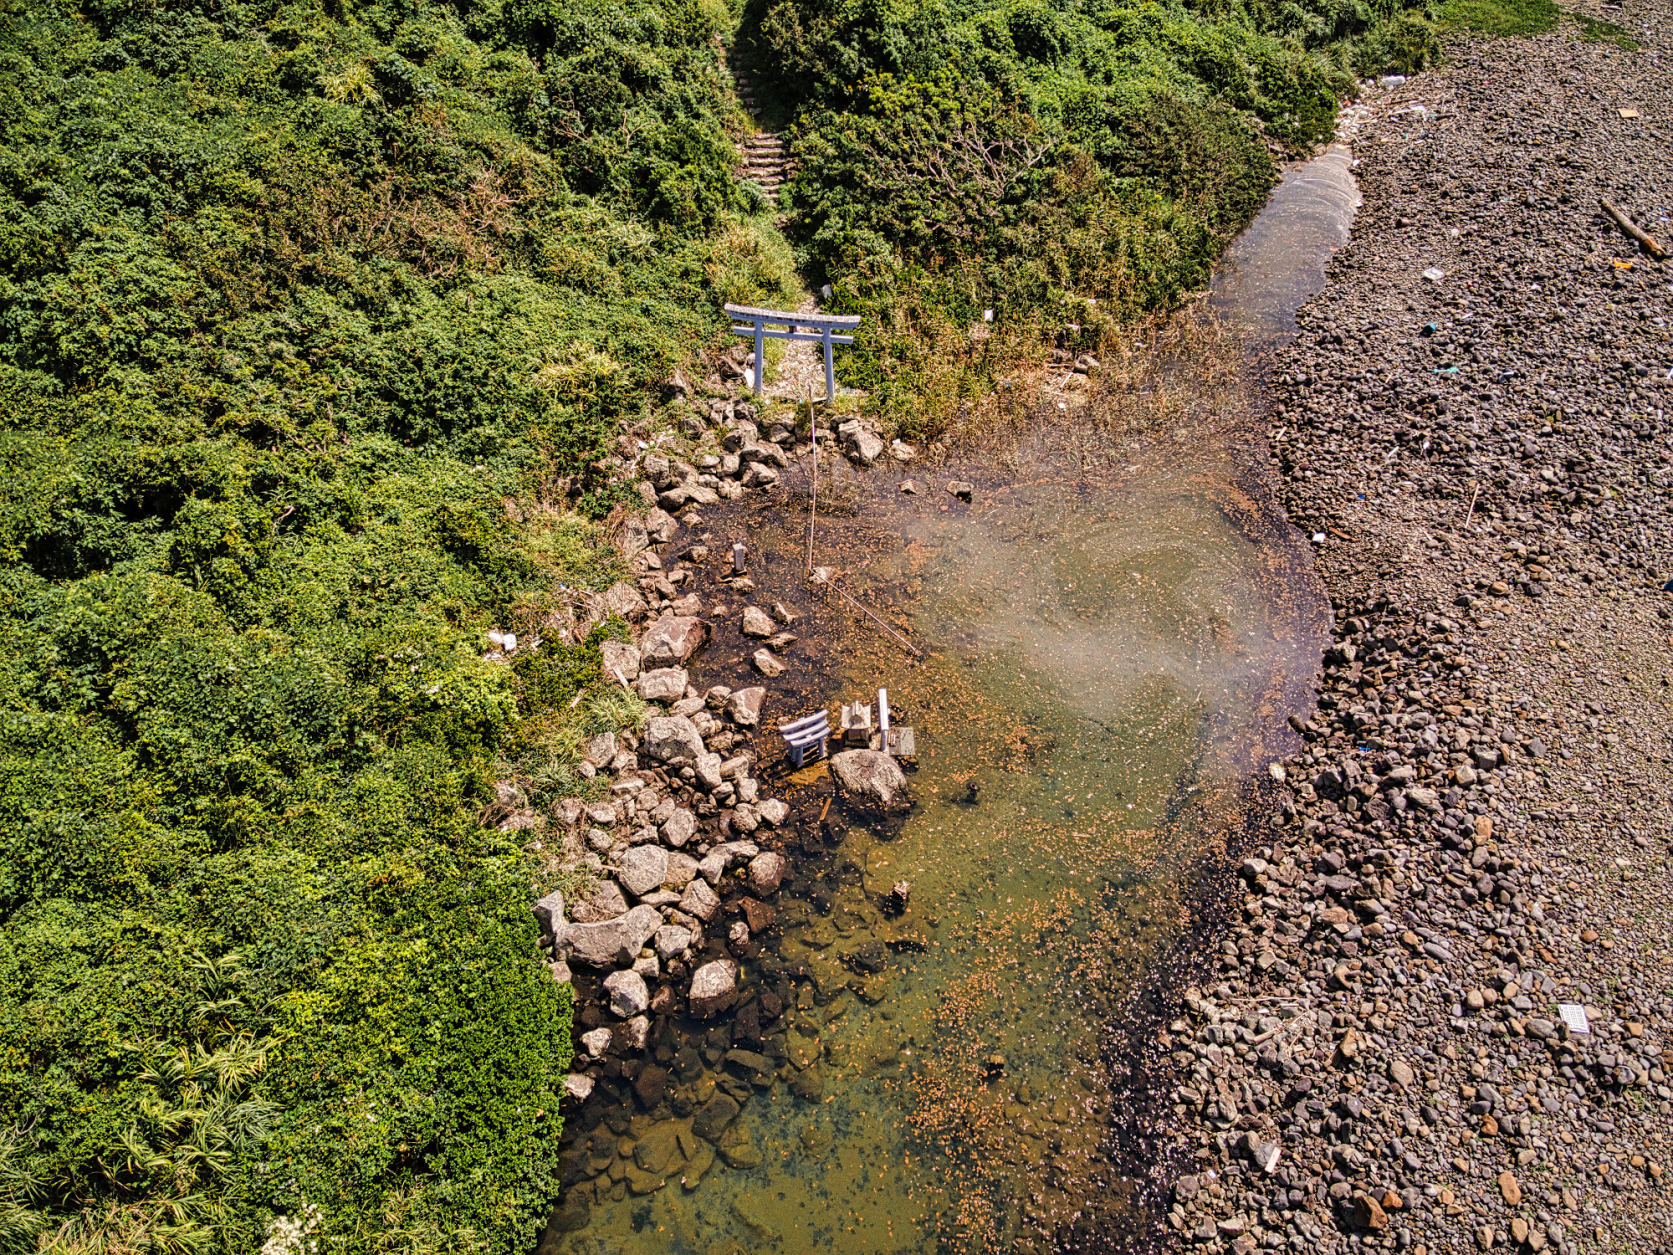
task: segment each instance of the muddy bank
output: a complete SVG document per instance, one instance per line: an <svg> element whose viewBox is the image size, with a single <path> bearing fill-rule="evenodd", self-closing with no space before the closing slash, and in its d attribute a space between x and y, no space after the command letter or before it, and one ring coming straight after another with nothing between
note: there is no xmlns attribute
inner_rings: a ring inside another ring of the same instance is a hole
<svg viewBox="0 0 1673 1255"><path fill-rule="evenodd" d="M1646 42L1640 54L1559 35L1465 48L1451 67L1379 96L1357 144L1365 206L1322 294L1299 314L1299 340L1274 361L1272 436L1289 514L1315 542L1335 621L1302 751L1269 765L1273 811L1253 814L1216 971L1189 990L1171 1037L1178 1151L1196 1161L1172 1186L1175 1240L1204 1250L1305 1249L1660 1249L1671 1236L1665 1183L1673 1109L1664 1060L1673 1014L1668 978L1669 631L1673 629L1672 423L1669 274L1598 211L1605 196L1665 237L1670 214L1666 14L1629 6L1620 21Z"/></svg>

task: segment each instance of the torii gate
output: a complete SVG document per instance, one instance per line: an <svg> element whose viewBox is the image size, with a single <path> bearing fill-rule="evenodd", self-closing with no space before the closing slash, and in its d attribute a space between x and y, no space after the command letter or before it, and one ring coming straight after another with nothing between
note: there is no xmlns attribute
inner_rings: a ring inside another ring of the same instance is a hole
<svg viewBox="0 0 1673 1255"><path fill-rule="evenodd" d="M827 388L826 401L835 398L833 344L853 344L852 335L834 334L839 331L851 331L861 323L861 316L848 316L796 313L725 304L723 309L734 319L751 325L734 325L731 329L734 333L753 337L755 361L754 376L754 394L759 397L762 391L765 361L763 349L765 339L778 339L822 344ZM767 330L768 323L784 325L784 330Z"/></svg>

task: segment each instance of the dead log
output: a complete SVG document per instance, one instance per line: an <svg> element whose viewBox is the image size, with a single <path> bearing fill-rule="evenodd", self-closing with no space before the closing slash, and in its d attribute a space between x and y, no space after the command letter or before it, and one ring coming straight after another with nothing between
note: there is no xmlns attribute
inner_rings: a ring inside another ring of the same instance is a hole
<svg viewBox="0 0 1673 1255"><path fill-rule="evenodd" d="M1629 236L1654 258L1659 260L1666 259L1667 253L1656 240L1638 227L1618 208L1607 199L1600 199L1600 205L1609 217Z"/></svg>

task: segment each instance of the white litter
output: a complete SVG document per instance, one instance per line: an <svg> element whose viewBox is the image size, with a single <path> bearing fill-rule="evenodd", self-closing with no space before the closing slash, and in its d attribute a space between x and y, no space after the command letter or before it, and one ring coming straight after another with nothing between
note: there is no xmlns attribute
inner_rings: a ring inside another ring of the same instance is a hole
<svg viewBox="0 0 1673 1255"><path fill-rule="evenodd" d="M1572 1034L1589 1034L1590 1030L1585 1008L1579 1004L1559 1004L1558 1008L1562 1021L1569 1029Z"/></svg>

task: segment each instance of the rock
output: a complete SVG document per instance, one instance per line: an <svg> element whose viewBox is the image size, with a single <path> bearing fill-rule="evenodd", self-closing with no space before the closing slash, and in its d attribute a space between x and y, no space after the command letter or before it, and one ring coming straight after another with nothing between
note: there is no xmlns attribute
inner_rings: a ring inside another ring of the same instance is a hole
<svg viewBox="0 0 1673 1255"><path fill-rule="evenodd" d="M681 956L692 943L692 934L690 930L680 925L665 925L657 930L653 939L654 948L659 956L665 961Z"/></svg>
<svg viewBox="0 0 1673 1255"><path fill-rule="evenodd" d="M650 1027L648 1018L642 1014L627 1021L619 1027L619 1039L623 1048L629 1051L643 1051L648 1041Z"/></svg>
<svg viewBox="0 0 1673 1255"><path fill-rule="evenodd" d="M1497 1183L1505 1204L1512 1207L1519 1205L1522 1198L1522 1193L1518 1182L1514 1174L1507 1170L1499 1174L1497 1178Z"/></svg>
<svg viewBox="0 0 1673 1255"><path fill-rule="evenodd" d="M745 488L766 487L778 482L780 476L777 470L763 462L750 462L740 480Z"/></svg>
<svg viewBox="0 0 1673 1255"><path fill-rule="evenodd" d="M677 701L683 697L689 681L688 673L684 669L670 667L646 671L639 677L636 687L639 696L645 701Z"/></svg>
<svg viewBox="0 0 1673 1255"><path fill-rule="evenodd" d="M646 531L650 539L658 543L667 543L677 534L681 525L675 517L658 508L648 510L645 520Z"/></svg>
<svg viewBox="0 0 1673 1255"><path fill-rule="evenodd" d="M707 792L712 792L722 784L724 780L721 755L706 752L697 756L693 764L698 787Z"/></svg>
<svg viewBox="0 0 1673 1255"><path fill-rule="evenodd" d="M687 844L696 831L697 825L695 815L689 809L679 808L662 824L661 831L662 838L670 847L679 848Z"/></svg>
<svg viewBox="0 0 1673 1255"><path fill-rule="evenodd" d="M610 1010L620 1018L627 1019L644 1012L649 1005L650 995L643 977L637 971L615 971L605 978L602 985L608 997Z"/></svg>
<svg viewBox="0 0 1673 1255"><path fill-rule="evenodd" d="M704 879L693 879L687 887L679 903L678 909L695 918L707 922L712 921L720 907L720 901L714 891Z"/></svg>
<svg viewBox="0 0 1673 1255"><path fill-rule="evenodd" d="M772 635L777 629L769 614L757 606L750 605L743 608L741 619L741 629L744 635L764 638Z"/></svg>
<svg viewBox="0 0 1673 1255"><path fill-rule="evenodd" d="M651 718L647 722L643 745L646 753L655 760L666 763L694 763L699 756L705 752L702 739L690 718L685 716L664 716Z"/></svg>
<svg viewBox="0 0 1673 1255"><path fill-rule="evenodd" d="M604 768L613 761L618 751L616 736L612 733L606 732L594 737L589 741L584 754L585 759L596 768Z"/></svg>
<svg viewBox="0 0 1673 1255"><path fill-rule="evenodd" d="M1396 1059L1390 1062L1387 1069L1387 1073L1390 1080L1403 1089L1410 1088L1414 1080L1414 1075L1411 1067L1402 1060Z"/></svg>
<svg viewBox="0 0 1673 1255"><path fill-rule="evenodd" d="M752 656L752 661L755 668L763 674L772 677L782 675L787 669L786 664L774 655L770 650L763 648L755 652Z"/></svg>
<svg viewBox="0 0 1673 1255"><path fill-rule="evenodd" d="M734 832L745 835L753 834L760 825L759 817L753 805L739 801L732 813L731 826Z"/></svg>
<svg viewBox="0 0 1673 1255"><path fill-rule="evenodd" d="M714 1162L715 1152L707 1142L699 1142L690 1155L680 1179L682 1186L688 1191L696 1189Z"/></svg>
<svg viewBox="0 0 1673 1255"><path fill-rule="evenodd" d="M781 800L772 799L758 803L757 811L763 821L770 826L775 828L781 826L788 817L790 810L789 806Z"/></svg>
<svg viewBox="0 0 1673 1255"><path fill-rule="evenodd" d="M663 1176L683 1158L679 1151L677 1128L672 1122L665 1122L654 1126L635 1142L633 1159L643 1171L656 1176ZM647 1076L652 1077L653 1084L647 1088L659 1089L666 1080L666 1073L662 1068L649 1067L640 1075L641 1082ZM655 1106L654 1102L648 1102L646 1106ZM637 1081L634 1088L640 1089Z"/></svg>
<svg viewBox="0 0 1673 1255"><path fill-rule="evenodd" d="M1359 1193L1354 1196L1354 1223L1359 1227L1379 1231L1387 1227L1387 1215L1384 1209L1375 1199L1364 1193Z"/></svg>
<svg viewBox="0 0 1673 1255"><path fill-rule="evenodd" d="M738 965L730 960L714 960L699 967L692 975L688 998L691 1012L695 1016L706 1017L729 1008L736 999ZM693 881L693 887L703 882Z"/></svg>
<svg viewBox="0 0 1673 1255"><path fill-rule="evenodd" d="M613 880L604 879L592 886L586 894L572 905L573 923L588 924L609 920L626 914L629 908L626 898L620 888Z"/></svg>
<svg viewBox="0 0 1673 1255"><path fill-rule="evenodd" d="M698 861L689 855L677 851L668 854L668 872L664 884L676 891L683 891L697 874Z"/></svg>
<svg viewBox="0 0 1673 1255"><path fill-rule="evenodd" d="M629 622L634 622L648 613L649 606L639 590L624 581L618 581L602 594L603 609Z"/></svg>
<svg viewBox="0 0 1673 1255"><path fill-rule="evenodd" d="M780 623L788 626L798 621L801 616L794 610L781 602L775 602L771 608L771 612L774 618Z"/></svg>
<svg viewBox="0 0 1673 1255"><path fill-rule="evenodd" d="M591 924L568 924L555 942L555 950L560 956L598 967L613 967L634 961L647 940L662 923L661 915L654 907L640 905L618 918Z"/></svg>
<svg viewBox="0 0 1673 1255"><path fill-rule="evenodd" d="M621 679L631 683L639 676L641 662L639 650L631 644L614 641L604 641L601 647L603 669L607 675L620 674Z"/></svg>
<svg viewBox="0 0 1673 1255"><path fill-rule="evenodd" d="M912 461L917 455L917 451L911 446L898 439L893 439L890 444L889 449L891 457L898 462L905 463Z"/></svg>
<svg viewBox="0 0 1673 1255"><path fill-rule="evenodd" d="M968 481L956 480L948 482L947 491L957 498L967 502L972 500L974 489L973 484Z"/></svg>
<svg viewBox="0 0 1673 1255"><path fill-rule="evenodd" d="M693 1132L697 1136L711 1142L717 1140L742 1109L736 1100L724 1092L716 1092L712 1098L699 1110L693 1122Z"/></svg>
<svg viewBox="0 0 1673 1255"><path fill-rule="evenodd" d="M614 1039L614 1031L607 1027L601 1027L582 1034L580 1038L583 1049L588 1056L596 1059L604 1056Z"/></svg>
<svg viewBox="0 0 1673 1255"><path fill-rule="evenodd" d="M648 531L644 521L636 516L628 516L623 522L616 540L617 547L624 557L630 558L645 550L650 542Z"/></svg>
<svg viewBox="0 0 1673 1255"><path fill-rule="evenodd" d="M748 865L747 878L751 890L759 897L769 897L776 893L789 867L782 855L769 851L756 856Z"/></svg>
<svg viewBox="0 0 1673 1255"><path fill-rule="evenodd" d="M564 897L561 892L555 891L538 900L534 905L533 911L540 928L541 936L546 939L551 939L565 927Z"/></svg>
<svg viewBox="0 0 1673 1255"><path fill-rule="evenodd" d="M898 763L889 755L874 750L850 750L833 755L830 760L830 770L843 791L860 803L884 810L902 808L909 804L906 778Z"/></svg>
<svg viewBox="0 0 1673 1255"><path fill-rule="evenodd" d="M665 881L668 871L668 856L666 851L655 845L640 845L630 849L623 854L616 872L616 879L624 890L636 897L642 897L660 887Z"/></svg>
<svg viewBox="0 0 1673 1255"><path fill-rule="evenodd" d="M883 454L885 447L882 441L873 433L863 428L854 428L844 435L844 449L850 459L864 466L870 466Z"/></svg>
<svg viewBox="0 0 1673 1255"><path fill-rule="evenodd" d="M699 619L687 616L669 615L658 620L647 630L640 647L642 666L664 667L682 665L703 644L707 636L707 626Z"/></svg>
<svg viewBox="0 0 1673 1255"><path fill-rule="evenodd" d="M574 1073L565 1077L565 1095L579 1103L584 1103L591 1094L595 1083L593 1078L583 1073Z"/></svg>
<svg viewBox="0 0 1673 1255"><path fill-rule="evenodd" d="M756 686L735 691L726 699L724 708L727 715L740 725L751 727L759 725L761 707L767 691L762 687Z"/></svg>

